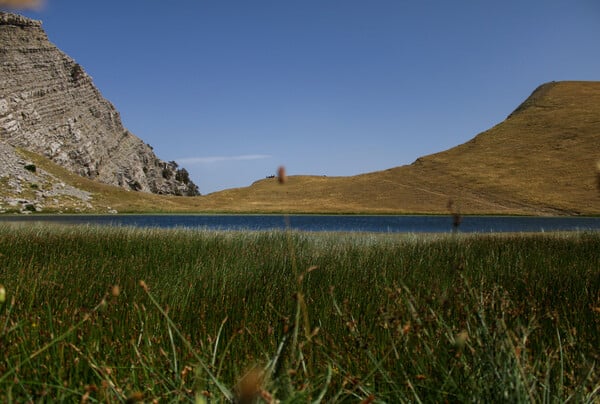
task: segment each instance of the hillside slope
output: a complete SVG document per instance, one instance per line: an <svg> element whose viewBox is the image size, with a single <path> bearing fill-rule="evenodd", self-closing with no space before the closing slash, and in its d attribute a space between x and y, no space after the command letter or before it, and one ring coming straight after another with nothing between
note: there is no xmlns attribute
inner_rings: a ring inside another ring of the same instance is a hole
<svg viewBox="0 0 600 404"><path fill-rule="evenodd" d="M463 144L442 152L419 158L413 164L351 177L291 176L283 186L275 179L262 179L248 187L227 190L203 196L183 198L128 191L124 189L95 182L67 171L46 158L30 151L14 149L0 142L0 154L16 153L21 157L10 160L16 182L3 180L0 166L0 183L3 193L12 186L12 195L0 195L0 211L26 210L28 203L47 212L53 211L97 213L118 212L141 212L190 213L195 212L250 213L271 212L296 213L449 213L448 202L453 201L452 210L465 214L600 214L600 195L597 182L596 164L600 157L600 82L559 82L542 85L503 122ZM35 165L37 177L25 170L25 165Z"/></svg>
<svg viewBox="0 0 600 404"><path fill-rule="evenodd" d="M600 82L552 82L541 86L503 122L466 143L445 151L417 159L413 164L382 171L351 177L291 177L288 183L281 187L274 179L261 180L249 187L219 192L206 197L203 204L208 208L236 211L345 212L390 212L447 213L449 200L453 200L453 208L465 213L530 214L600 214L600 195L596 189L595 168L600 155Z"/></svg>

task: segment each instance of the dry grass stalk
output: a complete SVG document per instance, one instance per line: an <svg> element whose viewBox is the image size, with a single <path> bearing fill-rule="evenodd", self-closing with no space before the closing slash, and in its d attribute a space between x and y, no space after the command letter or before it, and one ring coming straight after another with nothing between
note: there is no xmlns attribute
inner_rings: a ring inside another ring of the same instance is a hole
<svg viewBox="0 0 600 404"><path fill-rule="evenodd" d="M278 169L277 174L278 181L280 184L284 184L287 180L286 170L284 166L280 166Z"/></svg>
<svg viewBox="0 0 600 404"><path fill-rule="evenodd" d="M596 168L597 186L598 190L600 191L600 160L598 160L596 164Z"/></svg>
<svg viewBox="0 0 600 404"><path fill-rule="evenodd" d="M39 0L0 0L0 7L6 7L16 9L39 9L43 5L43 1Z"/></svg>
<svg viewBox="0 0 600 404"><path fill-rule="evenodd" d="M459 210L455 205L453 200L449 199L447 204L447 208L452 216L453 220L453 227L454 231L458 230L459 227L462 221L462 217Z"/></svg>
<svg viewBox="0 0 600 404"><path fill-rule="evenodd" d="M263 396L264 372L257 368L252 368L242 376L235 388L236 402L241 404L248 403L252 403L256 402L258 398Z"/></svg>

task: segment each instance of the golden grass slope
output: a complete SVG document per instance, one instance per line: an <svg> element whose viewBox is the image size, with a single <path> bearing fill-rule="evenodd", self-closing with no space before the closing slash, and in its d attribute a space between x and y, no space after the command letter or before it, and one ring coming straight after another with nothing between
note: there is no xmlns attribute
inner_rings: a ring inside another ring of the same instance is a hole
<svg viewBox="0 0 600 404"><path fill-rule="evenodd" d="M419 158L413 164L358 176L341 178L317 177L291 177L285 186L281 186L273 179L260 181L247 188L223 191L205 197L206 206L238 211L343 212L447 213L447 203L451 198L462 213L535 214L600 214L600 194L596 188L595 170L596 162L600 157L600 82L554 82L542 85L502 123L478 135L468 142L443 152Z"/></svg>
<svg viewBox="0 0 600 404"><path fill-rule="evenodd" d="M448 201L452 199L455 208L466 214L600 214L600 194L596 186L596 163L600 158L600 82L552 82L541 86L503 122L463 144L446 151L419 158L413 164L351 177L291 176L283 186L275 179L260 180L248 187L227 190L199 197L183 197L161 196L123 190L91 181L67 172L41 157L27 152L27 157L46 170L52 172L71 185L93 193L92 212L105 213L111 208L121 212L180 212L265 213L278 212L301 213L448 213Z"/></svg>

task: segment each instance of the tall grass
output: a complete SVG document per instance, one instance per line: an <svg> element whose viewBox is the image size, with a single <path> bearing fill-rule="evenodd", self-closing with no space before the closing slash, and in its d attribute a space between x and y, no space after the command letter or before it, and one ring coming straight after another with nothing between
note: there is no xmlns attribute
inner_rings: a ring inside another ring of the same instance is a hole
<svg viewBox="0 0 600 404"><path fill-rule="evenodd" d="M600 397L600 234L594 233L527 235L447 235L443 236L310 234L275 232L237 233L94 227L18 227L0 226L0 282L6 289L6 300L0 309L0 401L71 400L113 402L157 399L163 401L295 401L434 402L446 401L515 402L593 402Z"/></svg>

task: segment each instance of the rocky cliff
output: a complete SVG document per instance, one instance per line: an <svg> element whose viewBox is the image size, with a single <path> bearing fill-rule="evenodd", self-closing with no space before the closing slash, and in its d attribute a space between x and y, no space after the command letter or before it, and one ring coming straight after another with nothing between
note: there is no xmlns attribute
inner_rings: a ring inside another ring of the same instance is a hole
<svg viewBox="0 0 600 404"><path fill-rule="evenodd" d="M123 127L119 114L111 103L104 99L82 67L50 42L39 21L32 20L18 15L0 12L0 138L10 146L23 148L43 155L74 173L105 183L133 190L161 194L198 195L198 188L189 179L186 169L178 169L177 163L161 161L154 153L151 147Z"/></svg>

